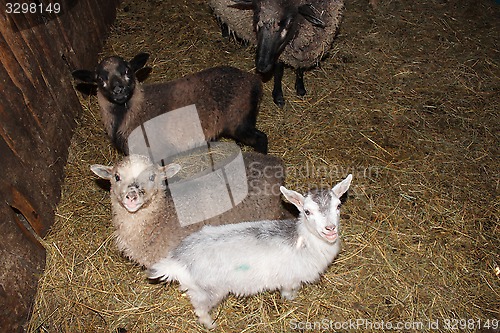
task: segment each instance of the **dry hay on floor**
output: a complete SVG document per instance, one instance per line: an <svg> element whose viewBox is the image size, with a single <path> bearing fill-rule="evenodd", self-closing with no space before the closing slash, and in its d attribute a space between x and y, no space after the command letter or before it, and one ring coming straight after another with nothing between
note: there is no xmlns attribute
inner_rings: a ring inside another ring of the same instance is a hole
<svg viewBox="0 0 500 333"><path fill-rule="evenodd" d="M292 71L285 71L284 86L287 103L282 111L271 102L271 82L266 83L258 126L270 136L270 154L282 157L287 168L287 186L300 190L336 182L349 173L355 174L349 200L342 209L344 250L317 284L304 286L295 301L282 301L275 291L241 299L230 297L215 310L220 332L293 332L299 324L312 331L348 331L337 326L358 320L376 332L380 323L415 325L401 331L417 331L419 323L439 323L439 331L446 331L446 320L500 320L499 235L499 165L500 49L500 6L489 0L451 2L440 0L413 2L377 1L374 9L366 1L356 0L347 3L344 22L334 48L321 66L305 74L307 94L303 99L294 96ZM46 272L40 279L39 291L29 328L33 332L151 332L204 331L197 323L188 299L173 286L150 285L141 269L120 256L113 242L108 192L97 185L88 165L111 163L119 158L103 133L95 98L82 100L85 109L71 147L62 198L52 232L44 240L48 253ZM117 21L102 55L117 53L130 58L140 51L150 52L153 70L148 82L172 79L215 65L228 64L253 72L253 49L222 38L205 1L123 1ZM476 322L463 331L475 331Z"/></svg>

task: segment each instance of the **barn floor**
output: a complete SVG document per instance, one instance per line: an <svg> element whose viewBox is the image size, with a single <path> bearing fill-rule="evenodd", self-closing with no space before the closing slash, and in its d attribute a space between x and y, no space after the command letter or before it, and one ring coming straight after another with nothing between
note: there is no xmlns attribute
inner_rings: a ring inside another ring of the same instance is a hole
<svg viewBox="0 0 500 333"><path fill-rule="evenodd" d="M249 298L228 297L214 312L220 332L350 331L383 331L396 328L403 332L457 329L468 332L500 327L500 203L499 199L500 67L500 6L489 0L378 1L374 7L365 0L347 1L344 20L335 45L321 66L305 74L307 94L303 99L294 96L292 70L284 71L285 108L276 108L271 99L272 82L266 82L258 127L269 135L271 154L281 157L287 168L287 186L303 191L315 186L331 184L352 173L354 177L348 202L343 206L343 251L317 284L304 286L295 301L282 301L278 292L268 292ZM111 163L119 158L103 132L95 97L82 97L84 109L71 148L61 202L58 208L56 223L44 241L49 257L28 328L29 332L187 332L204 331L195 318L189 299L174 286L149 285L142 270L119 255L113 241L108 193L97 185L88 165ZM169 80L218 64L229 64L253 72L254 49L221 37L218 26L205 1L124 1L102 56L116 53L128 58L144 50L151 54L152 73L146 82Z"/></svg>

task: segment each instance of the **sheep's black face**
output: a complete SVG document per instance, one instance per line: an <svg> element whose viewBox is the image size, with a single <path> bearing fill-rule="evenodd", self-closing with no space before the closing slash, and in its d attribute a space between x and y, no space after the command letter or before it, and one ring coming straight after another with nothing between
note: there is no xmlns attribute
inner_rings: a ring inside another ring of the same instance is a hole
<svg viewBox="0 0 500 333"><path fill-rule="evenodd" d="M272 7L270 2L264 4L259 2L258 7L255 12L256 14L254 18L257 35L257 43L256 66L257 71L264 73L269 72L273 67L279 56L292 37L297 33L297 20L298 12L296 7Z"/></svg>
<svg viewBox="0 0 500 333"><path fill-rule="evenodd" d="M101 63L97 69L96 74L97 83L102 94L111 102L117 104L125 104L131 97L135 88L136 81L135 79L135 75L128 62L119 57L109 57L101 62Z"/></svg>

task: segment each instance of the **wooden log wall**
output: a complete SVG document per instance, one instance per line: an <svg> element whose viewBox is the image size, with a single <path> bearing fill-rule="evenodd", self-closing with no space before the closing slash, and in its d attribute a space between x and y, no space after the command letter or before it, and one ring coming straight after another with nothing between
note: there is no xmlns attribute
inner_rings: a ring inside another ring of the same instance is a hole
<svg viewBox="0 0 500 333"><path fill-rule="evenodd" d="M60 191L69 145L81 107L73 87L71 71L78 68L93 68L97 62L97 57L109 28L115 17L118 0L30 0L14 2L0 0L0 171L0 234L2 238L0 245L0 332L23 332L36 291L37 281L45 265L45 251L34 235L44 236L54 221L54 212L60 197Z"/></svg>

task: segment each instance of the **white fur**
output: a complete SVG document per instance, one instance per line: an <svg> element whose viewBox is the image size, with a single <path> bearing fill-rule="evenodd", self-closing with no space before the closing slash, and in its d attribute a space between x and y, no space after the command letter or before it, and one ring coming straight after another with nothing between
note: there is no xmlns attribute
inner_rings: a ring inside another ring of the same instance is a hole
<svg viewBox="0 0 500 333"><path fill-rule="evenodd" d="M310 193L305 196L282 187L280 189L284 196L300 210L299 218L294 220L268 220L216 226L207 226L185 238L166 258L153 265L149 271L149 278L170 281L179 281L181 288L187 291L200 322L209 328L215 326L208 312L230 293L240 296L256 294L262 291L279 289L284 298L293 299L302 283L315 282L341 250L341 243L339 238L340 228L339 198L348 190L352 177L350 176L320 196Z"/></svg>

